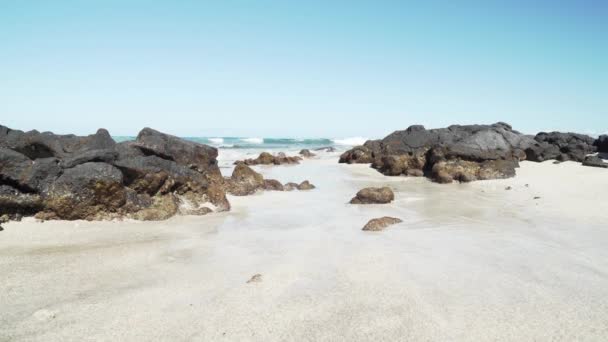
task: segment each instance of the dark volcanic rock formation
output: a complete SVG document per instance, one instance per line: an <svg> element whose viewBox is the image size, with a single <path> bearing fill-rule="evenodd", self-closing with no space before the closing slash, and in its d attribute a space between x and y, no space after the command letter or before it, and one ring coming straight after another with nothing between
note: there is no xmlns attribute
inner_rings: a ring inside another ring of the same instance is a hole
<svg viewBox="0 0 608 342"><path fill-rule="evenodd" d="M370 188L365 188L359 191L354 198L351 199L350 204L384 204L392 202L394 199L394 194L392 190L387 187L383 187L379 188L369 187Z"/></svg>
<svg viewBox="0 0 608 342"><path fill-rule="evenodd" d="M454 180L466 182L481 179L505 178L514 176L519 161L526 158L525 150L534 144L534 140L513 130L508 124L498 123L491 125L454 125L447 128L426 130L423 126L415 125L403 131L397 131L381 140L369 141L362 147L357 147L343 154L340 161L345 163L362 162L366 163L371 161L373 167L386 175L426 176L439 183L448 183Z"/></svg>
<svg viewBox="0 0 608 342"><path fill-rule="evenodd" d="M165 219L177 213L192 214L205 214L213 210L218 211L228 210L230 206L225 195L224 184L216 161L217 150L208 146L188 141L147 128L142 130L135 141L116 144L107 131L101 128L95 134L83 137L72 135L57 135L48 132L40 133L36 131L24 132L0 126L0 215L7 214L12 217L35 214L40 218L75 219L102 219L127 216L138 219Z"/></svg>
<svg viewBox="0 0 608 342"><path fill-rule="evenodd" d="M594 143L594 145L597 149L598 152L603 153L608 153L608 135L601 135Z"/></svg>
<svg viewBox="0 0 608 342"><path fill-rule="evenodd" d="M541 132L534 137L535 142L525 150L526 154L528 160L540 162L553 159L560 161L566 161L570 160L580 162L582 162L588 154L593 153L598 149L593 145L597 142L592 137L582 134L553 132L549 133Z"/></svg>

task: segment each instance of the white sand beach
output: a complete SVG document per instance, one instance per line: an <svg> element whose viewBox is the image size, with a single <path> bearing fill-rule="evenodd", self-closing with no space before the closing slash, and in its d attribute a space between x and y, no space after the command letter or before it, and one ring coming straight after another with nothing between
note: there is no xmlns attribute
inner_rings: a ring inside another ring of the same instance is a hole
<svg viewBox="0 0 608 342"><path fill-rule="evenodd" d="M309 180L318 187L309 192L265 192L247 197L230 197L232 211L200 217L179 216L163 222L84 222L48 221L41 224L32 219L5 224L0 236L0 341L483 341L601 341L608 336L608 178L608 171L569 162L559 164L523 162L515 178L459 184L439 185L422 178L385 177L366 165L339 165L335 153L294 166L255 167L266 176L283 182ZM360 188L387 185L395 191L395 202L385 205L352 205L347 202ZM400 218L404 221L381 232L360 231L369 219L386 215ZM261 274L261 281L246 283L254 274Z"/></svg>

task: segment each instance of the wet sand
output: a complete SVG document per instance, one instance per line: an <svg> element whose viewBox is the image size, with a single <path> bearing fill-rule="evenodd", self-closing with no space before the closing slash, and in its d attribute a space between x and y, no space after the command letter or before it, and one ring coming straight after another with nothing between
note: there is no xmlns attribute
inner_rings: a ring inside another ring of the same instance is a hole
<svg viewBox="0 0 608 342"><path fill-rule="evenodd" d="M364 165L338 165L335 156L305 161L299 166L257 167L265 176L287 182L308 179L318 188L309 192L266 192L247 197L230 197L232 212L198 217L177 217L164 222L24 222L6 224L0 238L0 341L185 340L218 341L395 341L400 340L503 341L524 340L595 341L608 339L608 181L608 171L569 163L523 163L516 178L463 184L437 185L420 178L385 177ZM387 185L395 190L396 201L388 205L351 205L347 203L360 187ZM369 219L385 215L398 217L405 221L380 232L364 232L360 230ZM246 283L254 274L261 274L261 281Z"/></svg>

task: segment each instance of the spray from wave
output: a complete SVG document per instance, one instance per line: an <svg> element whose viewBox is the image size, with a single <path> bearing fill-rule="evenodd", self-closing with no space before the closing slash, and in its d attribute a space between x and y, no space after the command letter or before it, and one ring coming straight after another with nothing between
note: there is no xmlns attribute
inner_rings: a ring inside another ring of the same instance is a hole
<svg viewBox="0 0 608 342"><path fill-rule="evenodd" d="M240 140L246 143L253 144L262 144L264 143L264 139L262 138L241 138Z"/></svg>
<svg viewBox="0 0 608 342"><path fill-rule="evenodd" d="M337 139L332 139L332 142L336 144L336 145L353 146L363 145L368 139L364 137L347 137L349 138Z"/></svg>

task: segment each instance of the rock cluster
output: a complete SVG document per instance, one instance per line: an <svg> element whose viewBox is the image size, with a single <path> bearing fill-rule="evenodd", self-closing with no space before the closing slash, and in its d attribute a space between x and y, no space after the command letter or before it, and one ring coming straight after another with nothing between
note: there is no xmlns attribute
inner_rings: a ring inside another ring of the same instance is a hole
<svg viewBox="0 0 608 342"><path fill-rule="evenodd" d="M572 133L550 132L551 133L540 132L534 138L534 143L525 150L526 154L528 160L540 162L547 160L570 161L582 162L588 154L596 152L595 139L587 135Z"/></svg>
<svg viewBox="0 0 608 342"><path fill-rule="evenodd" d="M113 140L107 130L101 129L89 136L59 135L48 132L41 133L37 131L24 132L0 126L0 215L7 214L13 218L22 215L36 215L45 219L88 220L124 217L146 220L162 220L179 213L188 214L205 214L212 211L223 211L231 208L225 196L223 181L217 163L217 149L182 139L147 128L142 130L135 141L118 143Z"/></svg>
<svg viewBox="0 0 608 342"><path fill-rule="evenodd" d="M293 183L281 184L278 180L270 179L264 179L262 175L243 163L238 163L235 168L231 176L225 179L225 188L228 193L235 196L245 196L250 195L260 190L277 191L306 190L314 189L315 187L306 180L299 184Z"/></svg>
<svg viewBox="0 0 608 342"><path fill-rule="evenodd" d="M533 137L519 133L505 123L500 122L492 125L455 125L444 128L428 130L419 125L411 126L405 130L395 132L380 140L371 140L344 153L340 158L340 163L370 163L372 167L386 175L425 176L438 183L450 183L454 181L466 182L478 180L513 177L520 160L543 161L549 159L583 161L588 154L596 152L608 138L595 140L588 136L572 133L540 133Z"/></svg>
<svg viewBox="0 0 608 342"><path fill-rule="evenodd" d="M384 204L392 202L394 199L394 193L390 188L386 187L379 187L381 188L373 187L368 187L370 188L365 188L359 191L354 198L351 199L350 204Z"/></svg>
<svg viewBox="0 0 608 342"><path fill-rule="evenodd" d="M273 165L294 164L298 164L303 158L296 156L288 156L284 154L286 153L281 152L276 155L273 155L267 152L262 152L257 158L253 159L248 159L241 161L236 161L235 165L241 163L247 165Z"/></svg>

